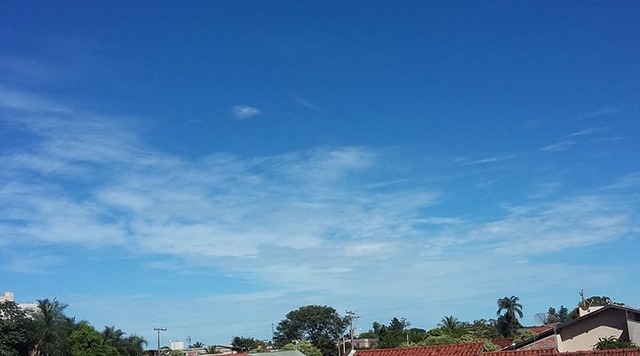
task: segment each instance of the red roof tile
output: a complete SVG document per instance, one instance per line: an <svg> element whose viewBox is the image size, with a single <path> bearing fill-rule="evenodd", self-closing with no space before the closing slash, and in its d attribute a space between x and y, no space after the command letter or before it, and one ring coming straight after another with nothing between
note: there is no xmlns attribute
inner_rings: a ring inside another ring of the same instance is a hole
<svg viewBox="0 0 640 356"><path fill-rule="evenodd" d="M618 349L604 350L586 351L566 352L560 353L560 355L579 356L640 356L640 348L632 348L628 349Z"/></svg>
<svg viewBox="0 0 640 356"><path fill-rule="evenodd" d="M553 328L549 326L538 326L536 327L530 327L526 329L536 334L538 334L547 330L548 330Z"/></svg>
<svg viewBox="0 0 640 356"><path fill-rule="evenodd" d="M605 350L583 351L563 352L559 352L554 349L530 350L501 351L495 352L484 352L481 356L640 356L640 348L634 348L630 349L621 349Z"/></svg>
<svg viewBox="0 0 640 356"><path fill-rule="evenodd" d="M558 351L554 349L533 349L531 350L519 350L507 351L485 352L481 355L485 356L558 356Z"/></svg>
<svg viewBox="0 0 640 356"><path fill-rule="evenodd" d="M466 344L440 345L436 346L418 347L405 348L385 349L363 350L357 350L354 356L480 356L483 348L483 343L468 343Z"/></svg>
<svg viewBox="0 0 640 356"><path fill-rule="evenodd" d="M514 343L514 339L512 338L504 338L500 337L502 338L494 338L490 340L492 343L502 348L504 348L513 344Z"/></svg>

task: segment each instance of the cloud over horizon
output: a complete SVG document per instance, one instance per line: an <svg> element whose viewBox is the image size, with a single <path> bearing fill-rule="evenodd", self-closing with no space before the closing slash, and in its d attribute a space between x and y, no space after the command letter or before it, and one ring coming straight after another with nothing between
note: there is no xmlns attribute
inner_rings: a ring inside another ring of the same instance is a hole
<svg viewBox="0 0 640 356"><path fill-rule="evenodd" d="M23 275L70 268L78 260L65 252L63 247L89 251L119 251L132 257L134 267L182 275L214 273L219 278L241 277L261 287L243 296L277 294L292 301L348 304L358 293L369 295L360 308L368 311L382 299L395 297L395 290L412 290L435 302L446 300L451 280L461 285L457 300L469 298L485 285L499 289L500 281L545 270L557 274L546 283L560 283L568 271L591 272L595 267L544 261L547 255L604 244L612 244L637 230L634 220L638 214L623 193L611 190L589 191L562 197L550 190L533 201L528 198L539 191L539 187L492 208L495 212L491 216L476 212L470 216L455 211L466 209L467 198L458 189L471 185L467 177L483 173L473 167L480 164L516 160L515 156L499 155L489 159L430 165L427 175L414 170L407 174L402 155L392 150L360 146L323 146L271 155L247 157L217 151L201 157L189 158L152 147L139 133L116 117L70 110L52 117L45 107L5 106L2 112L4 129L27 131L33 140L0 152L1 178L7 183L0 187L1 206L0 245L4 245L5 270ZM494 272L506 256L519 258L520 264L501 274ZM636 175L621 176L618 189L637 189ZM21 93L18 102L36 101L27 93ZM210 297L225 300L226 292L214 293ZM474 276L473 270L490 271L479 277ZM160 302L151 298L147 301L161 309ZM441 183L414 184L415 180ZM48 247L61 246L54 254ZM162 256L163 262L148 262ZM422 285L428 274L430 285ZM438 209L452 203L454 208ZM240 322L239 329L251 327Z"/></svg>

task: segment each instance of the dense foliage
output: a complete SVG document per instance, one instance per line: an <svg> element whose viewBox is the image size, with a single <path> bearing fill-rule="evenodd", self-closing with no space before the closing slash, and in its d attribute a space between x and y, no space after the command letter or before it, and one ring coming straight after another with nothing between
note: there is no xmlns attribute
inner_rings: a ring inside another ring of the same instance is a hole
<svg viewBox="0 0 640 356"><path fill-rule="evenodd" d="M337 355L337 343L344 334L347 324L346 318L340 316L334 308L326 306L314 305L308 305L293 311L289 312L284 320L280 321L274 334L274 343L277 347L281 347L287 344L303 340L307 340L314 346L321 350L324 356Z"/></svg>
<svg viewBox="0 0 640 356"><path fill-rule="evenodd" d="M616 338L612 336L607 338L600 338L598 344L594 345L594 349L598 350L615 349L634 348L639 347L632 342L628 340L623 340Z"/></svg>
<svg viewBox="0 0 640 356"><path fill-rule="evenodd" d="M135 335L124 337L125 333L114 327L106 327L104 332L100 333L86 321L76 322L74 318L66 316L64 312L67 305L56 300L45 299L37 301L37 306L35 310L26 312L13 302L8 301L0 303L0 356L90 356L94 355L117 356L138 356L143 355L145 340L141 337Z"/></svg>

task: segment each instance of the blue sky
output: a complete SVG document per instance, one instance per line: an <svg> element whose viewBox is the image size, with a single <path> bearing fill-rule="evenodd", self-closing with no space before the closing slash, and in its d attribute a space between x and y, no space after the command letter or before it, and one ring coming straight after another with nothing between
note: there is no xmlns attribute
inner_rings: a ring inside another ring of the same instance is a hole
<svg viewBox="0 0 640 356"><path fill-rule="evenodd" d="M295 1L55 2L7 1L0 4L0 266L0 289L14 291L18 302L55 297L70 305L67 312L100 328L110 324L155 341L154 326L168 327L163 339L225 344L235 335L269 339L272 327L289 311L312 303L358 313L357 329L368 331L373 321L387 323L393 317L406 317L414 327L432 328L447 314L466 320L495 317L496 299L517 294L525 308L524 324L533 324L533 315L553 307L576 305L580 288L588 295L605 295L632 306L640 306L637 255L640 245L640 4L636 1L495 1L483 2Z"/></svg>

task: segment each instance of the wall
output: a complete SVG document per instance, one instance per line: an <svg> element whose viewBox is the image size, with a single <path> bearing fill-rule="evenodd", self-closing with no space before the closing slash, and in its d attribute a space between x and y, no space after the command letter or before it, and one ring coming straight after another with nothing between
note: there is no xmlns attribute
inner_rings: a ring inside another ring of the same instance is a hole
<svg viewBox="0 0 640 356"><path fill-rule="evenodd" d="M571 324L565 326L559 331L558 348L558 352L592 350L595 344L602 338L612 337L621 338L628 338L626 314L624 310L614 309L610 309L602 312L597 313Z"/></svg>

